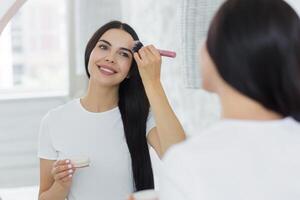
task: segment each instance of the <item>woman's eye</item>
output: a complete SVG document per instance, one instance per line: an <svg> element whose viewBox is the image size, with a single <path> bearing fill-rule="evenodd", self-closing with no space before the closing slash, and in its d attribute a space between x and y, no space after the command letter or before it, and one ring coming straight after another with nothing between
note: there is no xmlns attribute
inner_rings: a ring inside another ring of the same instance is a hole
<svg viewBox="0 0 300 200"><path fill-rule="evenodd" d="M107 46L105 45L101 45L103 44L99 45L99 48L105 50L107 49Z"/></svg>
<svg viewBox="0 0 300 200"><path fill-rule="evenodd" d="M120 52L120 55L124 57L129 57L128 53L122 52Z"/></svg>

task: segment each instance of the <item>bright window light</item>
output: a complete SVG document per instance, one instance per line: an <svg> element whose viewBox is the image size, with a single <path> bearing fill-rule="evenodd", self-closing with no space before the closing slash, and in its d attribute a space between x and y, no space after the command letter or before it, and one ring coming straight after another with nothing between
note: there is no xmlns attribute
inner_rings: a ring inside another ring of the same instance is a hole
<svg viewBox="0 0 300 200"><path fill-rule="evenodd" d="M9 23L0 36L0 99L10 96L28 96L32 95L37 96L45 94L50 94L55 95L68 93L68 50L67 9L67 1L57 0L28 0Z"/></svg>

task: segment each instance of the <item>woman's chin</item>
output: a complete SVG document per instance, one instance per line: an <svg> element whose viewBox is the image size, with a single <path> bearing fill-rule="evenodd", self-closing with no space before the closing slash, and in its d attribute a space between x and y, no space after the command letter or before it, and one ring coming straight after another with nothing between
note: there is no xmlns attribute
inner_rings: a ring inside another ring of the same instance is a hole
<svg viewBox="0 0 300 200"><path fill-rule="evenodd" d="M113 87L118 86L121 82L121 80L118 80L110 78L96 77L97 78L93 78L91 79L93 83L101 86L109 87Z"/></svg>

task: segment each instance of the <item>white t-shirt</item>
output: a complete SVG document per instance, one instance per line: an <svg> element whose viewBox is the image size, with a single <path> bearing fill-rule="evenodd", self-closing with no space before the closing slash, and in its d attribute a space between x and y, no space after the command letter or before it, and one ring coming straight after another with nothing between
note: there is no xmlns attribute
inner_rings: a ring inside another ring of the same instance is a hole
<svg viewBox="0 0 300 200"><path fill-rule="evenodd" d="M263 122L256 121L230 120L222 120L214 126L208 129L201 134L194 137L172 148L167 153L164 159L160 180L160 200L300 200L300 124L291 118L284 118L286 119Z"/></svg>
<svg viewBox="0 0 300 200"><path fill-rule="evenodd" d="M68 196L68 200L94 200L103 199L110 200L125 199L127 195L133 192L134 188L134 183L132 174L131 159L124 133L123 125L120 112L118 107L105 112L97 113L90 112L84 109L80 103L80 99L76 99L49 112L43 119L41 124L39 141L38 156L40 158L51 160L64 159L75 156L88 156L91 162L89 167L85 168L77 169L73 177L72 187ZM154 120L151 114L149 114L147 124L147 134L155 125Z"/></svg>

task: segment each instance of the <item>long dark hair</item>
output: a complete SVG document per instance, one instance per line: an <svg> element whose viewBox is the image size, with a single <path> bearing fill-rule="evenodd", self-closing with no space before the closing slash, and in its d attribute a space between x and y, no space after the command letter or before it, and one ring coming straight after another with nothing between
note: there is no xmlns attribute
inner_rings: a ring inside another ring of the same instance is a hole
<svg viewBox="0 0 300 200"><path fill-rule="evenodd" d="M149 111L149 102L146 95L140 75L138 71L137 64L133 58L129 73L130 77L129 79L125 79L120 83L119 90L119 100L118 104L123 123L126 140L131 157L132 168L134 181L135 191L146 189L154 189L154 184L153 173L149 151L146 136L146 124ZM119 21L111 21L98 29L91 38L87 44L85 52L85 67L87 75L90 79L90 75L88 70L88 66L90 55L96 44L103 34L110 29L120 29L125 31L131 35L134 40L139 40L139 39L135 31L128 25Z"/></svg>
<svg viewBox="0 0 300 200"><path fill-rule="evenodd" d="M282 0L227 0L221 7L215 16L210 26L206 45L209 53L216 66L218 71L223 79L230 85L245 95L259 102L265 107L278 113L285 117L290 116L300 122L300 21L298 15L287 3Z"/></svg>

